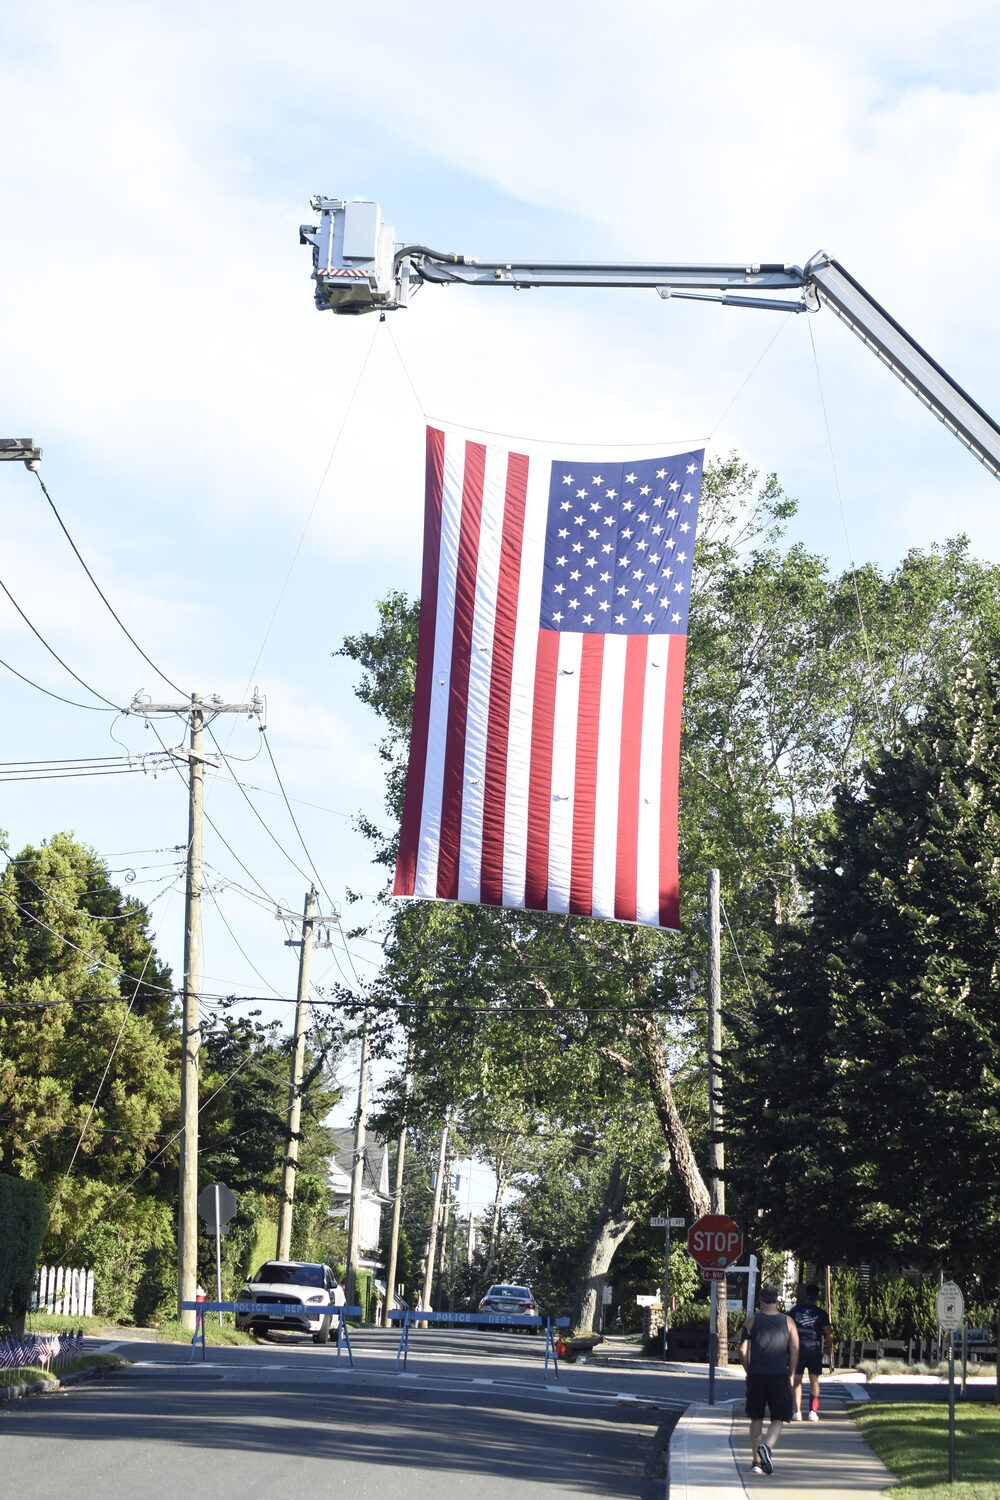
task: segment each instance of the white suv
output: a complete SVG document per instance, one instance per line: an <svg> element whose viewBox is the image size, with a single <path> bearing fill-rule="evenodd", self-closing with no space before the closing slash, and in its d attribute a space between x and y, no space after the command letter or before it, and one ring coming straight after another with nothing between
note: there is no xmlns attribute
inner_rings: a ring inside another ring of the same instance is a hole
<svg viewBox="0 0 1000 1500"><path fill-rule="evenodd" d="M310 1306L345 1305L345 1294L331 1268L321 1263L278 1261L267 1261L245 1284L237 1300L275 1306L274 1313L236 1313L236 1328L255 1334L265 1333L272 1329L311 1334L314 1343L323 1344L330 1340L335 1315L313 1313Z"/></svg>

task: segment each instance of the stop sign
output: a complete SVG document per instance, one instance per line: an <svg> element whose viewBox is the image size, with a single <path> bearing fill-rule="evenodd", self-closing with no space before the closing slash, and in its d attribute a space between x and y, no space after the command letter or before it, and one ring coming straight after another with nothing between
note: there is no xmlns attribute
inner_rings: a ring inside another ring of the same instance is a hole
<svg viewBox="0 0 1000 1500"><path fill-rule="evenodd" d="M689 1228L687 1246L690 1254L703 1269L724 1268L737 1259L742 1249L743 1238L741 1229L727 1216L719 1214L707 1214L695 1221Z"/></svg>

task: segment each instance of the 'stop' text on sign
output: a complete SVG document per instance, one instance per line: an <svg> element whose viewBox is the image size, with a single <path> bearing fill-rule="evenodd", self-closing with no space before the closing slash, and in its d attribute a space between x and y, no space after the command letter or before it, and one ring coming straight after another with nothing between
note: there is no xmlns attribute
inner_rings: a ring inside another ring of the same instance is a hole
<svg viewBox="0 0 1000 1500"><path fill-rule="evenodd" d="M738 1258L742 1248L743 1238L741 1229L727 1216L719 1214L704 1215L693 1223L689 1229L687 1244L689 1252L702 1269L723 1268L731 1264Z"/></svg>

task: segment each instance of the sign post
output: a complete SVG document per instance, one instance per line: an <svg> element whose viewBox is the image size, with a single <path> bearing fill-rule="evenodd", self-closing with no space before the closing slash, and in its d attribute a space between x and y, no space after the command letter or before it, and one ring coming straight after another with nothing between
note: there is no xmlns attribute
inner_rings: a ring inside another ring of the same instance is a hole
<svg viewBox="0 0 1000 1500"><path fill-rule="evenodd" d="M217 1301L222 1303L221 1262L221 1237L236 1211L237 1198L228 1187L220 1184L213 1184L204 1188L198 1196L198 1206L200 1214L209 1229L214 1229L216 1242L217 1292ZM221 1309L218 1314L220 1329L223 1323Z"/></svg>
<svg viewBox="0 0 1000 1500"><path fill-rule="evenodd" d="M956 1479L955 1398L954 1367L954 1333L962 1324L964 1317L964 1297L960 1288L953 1281L942 1282L936 1294L935 1303L938 1324L942 1330L948 1333L949 1429L948 1461L949 1465L948 1482L953 1484Z"/></svg>
<svg viewBox="0 0 1000 1500"><path fill-rule="evenodd" d="M702 1216L692 1224L688 1232L687 1248L702 1270L704 1278L712 1281L710 1317L712 1321L709 1338L709 1381L708 1404L715 1405L715 1373L717 1354L714 1316L717 1298L717 1282L725 1278L725 1268L739 1258L743 1243L743 1234L738 1225L724 1214L708 1214Z"/></svg>
<svg viewBox="0 0 1000 1500"><path fill-rule="evenodd" d="M663 1312L662 1339L662 1358L665 1363L668 1357L668 1322L670 1287L670 1232L672 1228L683 1228L685 1220L681 1217L650 1217L650 1227L665 1229L665 1254L662 1298Z"/></svg>

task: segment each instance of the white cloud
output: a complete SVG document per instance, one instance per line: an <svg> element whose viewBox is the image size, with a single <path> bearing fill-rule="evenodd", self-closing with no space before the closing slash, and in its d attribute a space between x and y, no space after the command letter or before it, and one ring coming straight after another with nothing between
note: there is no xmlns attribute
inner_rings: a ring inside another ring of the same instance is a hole
<svg viewBox="0 0 1000 1500"><path fill-rule="evenodd" d="M96 576L141 644L180 683L230 696L267 684L273 741L290 795L336 809L381 808L375 719L351 700L345 670L328 656L345 633L374 625L373 600L391 586L419 588L423 415L561 443L712 440L779 474L802 502L799 534L846 561L827 421L855 554L890 560L941 531L969 530L975 549L997 555L995 484L829 314L810 320L662 302L654 296L428 289L386 325L314 313L307 252L295 243L312 192L376 195L400 237L473 253L603 258L800 260L826 247L988 408L997 385L1000 322L985 285L998 253L999 23L993 6L883 0L778 25L726 0L708 10L627 0L616 8L540 0L526 17L434 1L357 13L306 0L288 4L44 0L6 6L0 20L0 127L7 142L0 269L8 295L0 389L8 435L32 435L46 447L45 476ZM9 533L0 574L79 673L115 697L141 686L165 692L107 617L22 471L0 475ZM105 798L76 784L27 785L1 821L28 837L74 825L98 847L177 843L183 836L181 787L130 781ZM84 733L72 714L11 681L8 719L23 726L16 755L110 745L102 716ZM300 882L232 792L217 792L236 849L298 904ZM374 888L364 847L338 819L317 813L307 836L324 871ZM11 663L72 698L75 688L4 606L0 638ZM251 921L239 928L246 945L266 943Z"/></svg>

